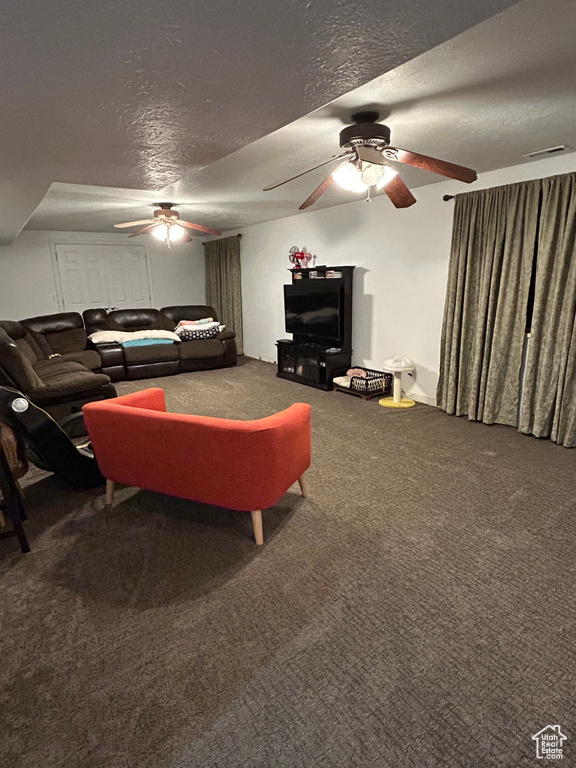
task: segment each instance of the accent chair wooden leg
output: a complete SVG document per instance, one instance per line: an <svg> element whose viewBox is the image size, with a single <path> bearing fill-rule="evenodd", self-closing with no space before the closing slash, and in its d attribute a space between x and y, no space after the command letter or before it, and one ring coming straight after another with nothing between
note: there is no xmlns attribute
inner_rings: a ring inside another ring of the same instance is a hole
<svg viewBox="0 0 576 768"><path fill-rule="evenodd" d="M0 511L0 527L5 527L6 525L6 521L4 515L2 511Z"/></svg>
<svg viewBox="0 0 576 768"><path fill-rule="evenodd" d="M300 488L301 494L304 498L307 498L307 485L305 476L304 472L298 479L299 484Z"/></svg>
<svg viewBox="0 0 576 768"><path fill-rule="evenodd" d="M263 545L264 541L263 537L263 533L262 514L261 510L256 510L251 512L251 515L255 541L257 545Z"/></svg>
<svg viewBox="0 0 576 768"><path fill-rule="evenodd" d="M113 503L114 498L115 482L110 480L106 480L106 505L111 506Z"/></svg>

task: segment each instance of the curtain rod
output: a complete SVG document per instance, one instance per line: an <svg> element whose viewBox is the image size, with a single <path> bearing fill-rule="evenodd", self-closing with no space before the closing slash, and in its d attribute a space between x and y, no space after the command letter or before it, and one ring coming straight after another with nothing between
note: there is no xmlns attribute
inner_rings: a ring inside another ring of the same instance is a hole
<svg viewBox="0 0 576 768"><path fill-rule="evenodd" d="M443 201L447 201L451 200L455 198L455 195L449 195L447 194L442 197Z"/></svg>
<svg viewBox="0 0 576 768"><path fill-rule="evenodd" d="M240 234L239 232L236 236L239 238L243 237L242 236L241 232ZM205 245L206 243L207 242L202 242L202 245ZM213 241L208 241L211 242Z"/></svg>

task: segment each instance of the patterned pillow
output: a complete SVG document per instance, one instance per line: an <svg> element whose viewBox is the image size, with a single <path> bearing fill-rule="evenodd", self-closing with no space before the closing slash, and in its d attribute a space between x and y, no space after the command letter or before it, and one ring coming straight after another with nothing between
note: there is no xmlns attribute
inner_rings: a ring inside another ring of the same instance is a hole
<svg viewBox="0 0 576 768"><path fill-rule="evenodd" d="M190 329L182 330L179 331L179 336L181 341L187 341L214 338L220 333L219 327L210 328L205 330L198 326L194 327L191 326Z"/></svg>

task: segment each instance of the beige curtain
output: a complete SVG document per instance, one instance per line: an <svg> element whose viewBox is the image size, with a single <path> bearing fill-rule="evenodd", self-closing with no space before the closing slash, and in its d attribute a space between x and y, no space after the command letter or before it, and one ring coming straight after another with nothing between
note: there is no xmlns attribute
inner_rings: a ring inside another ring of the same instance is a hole
<svg viewBox="0 0 576 768"><path fill-rule="evenodd" d="M206 281L206 300L208 305L212 306L216 310L220 322L225 324L227 330L235 331L238 354L243 354L242 306L241 285L240 239L237 235L205 243Z"/></svg>
<svg viewBox="0 0 576 768"><path fill-rule="evenodd" d="M567 447L576 447L576 178L576 173L542 179L542 198L534 288L534 304L519 426L520 431L551 439Z"/></svg>
<svg viewBox="0 0 576 768"><path fill-rule="evenodd" d="M440 375L437 394L438 405L450 414L468 415L469 419L517 426L518 420L519 386L528 299L537 232L540 180L511 185L456 196L453 232L441 345Z"/></svg>

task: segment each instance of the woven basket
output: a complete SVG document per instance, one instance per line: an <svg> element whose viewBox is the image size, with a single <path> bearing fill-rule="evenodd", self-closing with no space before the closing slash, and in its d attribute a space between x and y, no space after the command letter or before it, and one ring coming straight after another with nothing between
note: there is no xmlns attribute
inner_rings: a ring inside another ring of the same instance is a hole
<svg viewBox="0 0 576 768"><path fill-rule="evenodd" d="M13 430L5 424L0 423L0 441L13 477L16 480L23 476L28 470L28 463L20 446Z"/></svg>
<svg viewBox="0 0 576 768"><path fill-rule="evenodd" d="M369 399L377 396L381 397L391 394L393 378L392 374L371 369L364 368L360 366L353 366L366 372L366 377L354 376L351 379L350 386L346 387L335 384L335 389L342 392L347 392L361 397L364 399Z"/></svg>

